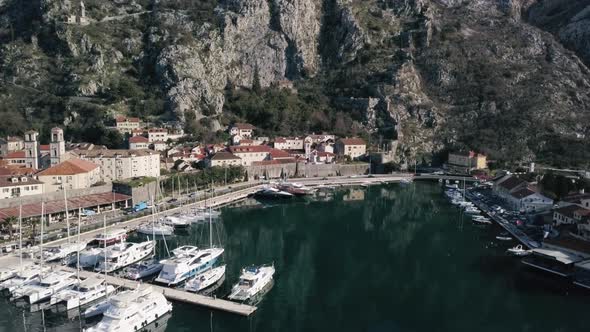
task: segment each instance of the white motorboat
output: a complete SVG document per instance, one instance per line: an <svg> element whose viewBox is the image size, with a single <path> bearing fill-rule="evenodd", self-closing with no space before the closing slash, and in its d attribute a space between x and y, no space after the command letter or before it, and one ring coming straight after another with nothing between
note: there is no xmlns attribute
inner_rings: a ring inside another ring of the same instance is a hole
<svg viewBox="0 0 590 332"><path fill-rule="evenodd" d="M184 289L190 292L198 292L203 290L215 284L225 275L226 267L227 266L223 265L218 267L213 268L200 273L186 283Z"/></svg>
<svg viewBox="0 0 590 332"><path fill-rule="evenodd" d="M89 244L91 244L99 247L103 247L111 245L125 241L127 237L127 232L123 229L115 229L107 232L98 234Z"/></svg>
<svg viewBox="0 0 590 332"><path fill-rule="evenodd" d="M12 294L12 300L24 299L27 303L32 304L38 303L49 299L56 293L77 283L77 280L74 272L62 270L57 270L42 276L38 281L15 290Z"/></svg>
<svg viewBox="0 0 590 332"><path fill-rule="evenodd" d="M289 182L282 182L278 184L278 189L287 192L296 196L301 196L308 195L312 194L314 190L304 185L299 183Z"/></svg>
<svg viewBox="0 0 590 332"><path fill-rule="evenodd" d="M154 246L154 241L144 241L146 242L136 243L125 242L117 244L107 248L101 255L98 260L98 265L94 270L98 272L112 272L137 262L147 257L152 253Z"/></svg>
<svg viewBox="0 0 590 332"><path fill-rule="evenodd" d="M147 223L140 226L137 230L138 233L149 235L164 236L168 236L173 234L175 229L171 226L160 223L158 222L154 222L156 223Z"/></svg>
<svg viewBox="0 0 590 332"><path fill-rule="evenodd" d="M520 244L512 248L507 249L508 252L516 256L526 256L532 254L532 252L533 251L524 249L522 245Z"/></svg>
<svg viewBox="0 0 590 332"><path fill-rule="evenodd" d="M496 239L503 241L508 241L512 240L512 237L506 232L504 232L497 236L496 235Z"/></svg>
<svg viewBox="0 0 590 332"><path fill-rule="evenodd" d="M472 219L473 222L481 224L492 224L491 220L487 218L480 215L476 215L478 216L474 216Z"/></svg>
<svg viewBox="0 0 590 332"><path fill-rule="evenodd" d="M11 293L20 287L25 286L38 281L41 274L49 270L49 266L41 266L34 265L25 267L17 273L17 275L12 278L0 283L0 290L4 290L6 292Z"/></svg>
<svg viewBox="0 0 590 332"><path fill-rule="evenodd" d="M154 281L158 283L168 285L177 285L194 276L212 267L223 253L225 249L221 248L209 248L207 249L198 249L198 250L180 254L168 259L162 260L163 267L159 275Z"/></svg>
<svg viewBox="0 0 590 332"><path fill-rule="evenodd" d="M412 183L413 181L413 179L409 178L404 178L400 180L400 184L404 185L408 185Z"/></svg>
<svg viewBox="0 0 590 332"><path fill-rule="evenodd" d="M162 270L162 264L158 260L154 259L149 260L143 261L132 265L128 267L126 275L125 274L126 278L133 280L137 280L145 278L154 275L158 273Z"/></svg>
<svg viewBox="0 0 590 332"><path fill-rule="evenodd" d="M178 216L167 216L161 220L162 223L166 225L174 227L176 229L183 229L189 227L191 224L191 222L185 219Z"/></svg>
<svg viewBox="0 0 590 332"><path fill-rule="evenodd" d="M479 215L481 211L477 208L473 207L466 207L464 210L464 211L466 214Z"/></svg>
<svg viewBox="0 0 590 332"><path fill-rule="evenodd" d="M261 291L268 284L272 281L275 270L274 266L262 266L258 267L249 267L242 270L240 277L239 282L232 287L232 290L228 298L237 301L245 301L253 297Z"/></svg>
<svg viewBox="0 0 590 332"><path fill-rule="evenodd" d="M43 250L43 260L46 262L53 262L65 259L67 257L75 253L84 250L88 244L85 242L81 242L79 243L68 243L58 246L53 247L49 247Z"/></svg>
<svg viewBox="0 0 590 332"><path fill-rule="evenodd" d="M72 288L62 290L51 296L50 305L55 305L58 311L66 311L88 305L114 292L115 290L114 286L106 284L104 279L94 277L90 277L73 286Z"/></svg>
<svg viewBox="0 0 590 332"><path fill-rule="evenodd" d="M104 313L102 320L96 325L85 330L89 332L108 332L112 331L125 332L134 332L172 311L172 305L161 293L154 291L152 287L145 286L137 290L129 292L124 292L115 296L110 299L108 308Z"/></svg>

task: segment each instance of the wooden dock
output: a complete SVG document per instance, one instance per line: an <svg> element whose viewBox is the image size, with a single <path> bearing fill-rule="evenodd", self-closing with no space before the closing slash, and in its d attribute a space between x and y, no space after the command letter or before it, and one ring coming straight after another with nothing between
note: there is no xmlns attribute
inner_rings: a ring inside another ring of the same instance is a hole
<svg viewBox="0 0 590 332"><path fill-rule="evenodd" d="M207 308L245 316L249 316L255 312L257 307L230 301L201 295L178 289L169 288L150 284L150 285L154 290L163 294L169 300L202 306ZM129 280L122 278L111 276L107 276L107 283L111 284L117 287L132 289L136 288L140 282ZM80 276L85 278L93 276L96 277L98 273L87 271L80 271Z"/></svg>

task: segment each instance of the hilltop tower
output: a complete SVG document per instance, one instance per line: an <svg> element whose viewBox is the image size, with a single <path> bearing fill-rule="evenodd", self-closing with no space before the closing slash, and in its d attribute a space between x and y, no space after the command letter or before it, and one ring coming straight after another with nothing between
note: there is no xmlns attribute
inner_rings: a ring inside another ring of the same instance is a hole
<svg viewBox="0 0 590 332"><path fill-rule="evenodd" d="M24 146L25 148L25 166L28 168L39 169L40 152L40 148L38 138L39 133L35 130L32 130L25 132Z"/></svg>
<svg viewBox="0 0 590 332"><path fill-rule="evenodd" d="M63 129L58 127L54 127L51 131L50 154L51 166L54 166L58 164L63 161L62 159L65 152L65 147L64 134Z"/></svg>

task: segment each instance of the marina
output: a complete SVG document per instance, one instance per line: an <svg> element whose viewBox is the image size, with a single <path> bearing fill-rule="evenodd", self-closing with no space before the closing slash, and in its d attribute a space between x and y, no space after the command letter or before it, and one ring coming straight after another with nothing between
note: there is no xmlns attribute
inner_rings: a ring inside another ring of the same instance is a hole
<svg viewBox="0 0 590 332"><path fill-rule="evenodd" d="M512 322L518 322L525 315L532 329L560 328L564 331L578 331L581 327L575 320L563 325L563 317L579 313L585 300L580 296L563 298L563 292L579 293L565 283L560 290L547 290L543 279L529 273L518 260L505 253L514 243L501 244L487 228L479 228L444 198L438 184L420 182L407 185L394 184L324 188L311 196L284 201L259 201L249 197L242 203L220 209L221 219L219 236L225 250L223 262L226 266L225 279L210 295L195 294L178 288L150 285L154 291L163 295L173 304L172 314L167 323L168 331L204 329L270 331L305 331L317 328L354 332L384 321L392 322L386 330L410 327L415 331L465 331L484 324L495 330L519 331L518 324L508 325L493 318L502 315ZM239 280L245 266L275 262L274 284L261 301L250 305L226 300L233 287ZM157 238L156 257L167 258L166 248L181 253L190 249L185 246L209 247L208 223L197 223L186 231L176 232L171 236ZM50 328L78 330L80 316L45 311L45 324ZM149 283L125 279L120 275L108 275L107 282L116 288L132 290ZM28 331L42 326L41 312L24 312L24 321ZM441 304L448 308L461 307L466 319L457 322L448 312L439 310ZM23 331L23 320L12 322L0 322L16 331ZM373 300L370 308L358 308L358 300L369 297ZM141 243L146 236L130 233L128 241ZM423 313L437 321L436 326L417 318ZM91 271L81 271L80 277L104 278ZM552 315L543 314L536 306L552 306ZM482 303L478 306L463 307L475 297ZM21 310L5 302L0 310ZM363 277L366 271L380 271L370 279ZM510 308L515 306L523 308L517 316ZM559 310L573 303L577 309ZM18 258L11 256L12 264L18 264ZM530 288L537 290L533 295L528 292Z"/></svg>

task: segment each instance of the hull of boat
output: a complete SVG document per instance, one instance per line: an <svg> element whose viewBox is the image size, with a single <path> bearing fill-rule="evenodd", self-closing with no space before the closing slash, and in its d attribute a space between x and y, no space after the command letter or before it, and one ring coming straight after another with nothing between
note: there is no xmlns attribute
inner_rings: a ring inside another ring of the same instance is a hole
<svg viewBox="0 0 590 332"><path fill-rule="evenodd" d="M170 286L174 286L178 285L195 276L200 273L212 268L216 263L223 252L223 249L214 256L208 261L199 265L192 266L188 271L175 274L173 279L165 270L161 271L159 276L153 282L163 285Z"/></svg>

